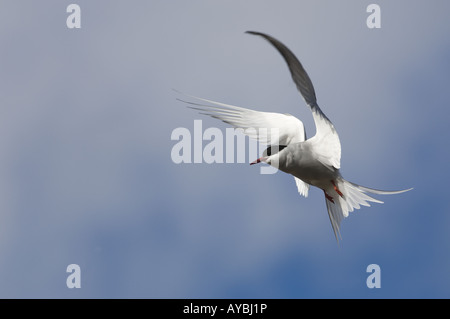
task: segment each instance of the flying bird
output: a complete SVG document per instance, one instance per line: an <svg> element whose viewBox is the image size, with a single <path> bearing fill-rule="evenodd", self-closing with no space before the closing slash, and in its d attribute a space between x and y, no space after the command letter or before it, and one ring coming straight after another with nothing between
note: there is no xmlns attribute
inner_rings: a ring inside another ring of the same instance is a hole
<svg viewBox="0 0 450 319"><path fill-rule="evenodd" d="M340 223L350 212L363 206L370 206L369 202L384 203L368 195L368 193L381 195L402 193L412 189L393 191L387 191L369 188L348 181L343 178L340 172L341 146L338 134L333 124L322 111L318 105L314 88L310 78L298 59L283 43L271 36L260 32L248 31L246 33L262 37L275 47L285 60L295 84L312 113L316 128L316 134L307 140L303 122L289 114L257 111L193 96L189 96L200 102L181 101L194 105L190 107L242 130L244 134L257 140L261 143L269 145L260 158L249 164L265 163L273 166L286 173L293 175L300 194L307 197L310 185L317 187L323 191L330 221L337 241L341 238L340 231Z"/></svg>

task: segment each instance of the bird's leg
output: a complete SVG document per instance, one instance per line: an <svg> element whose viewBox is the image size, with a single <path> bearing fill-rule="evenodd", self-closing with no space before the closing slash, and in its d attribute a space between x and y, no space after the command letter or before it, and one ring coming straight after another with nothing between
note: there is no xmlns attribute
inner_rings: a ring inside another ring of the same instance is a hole
<svg viewBox="0 0 450 319"><path fill-rule="evenodd" d="M334 200L332 196L328 195L325 191L325 190L322 191L324 192L326 199L327 199L331 202L334 203Z"/></svg>
<svg viewBox="0 0 450 319"><path fill-rule="evenodd" d="M344 197L343 194L339 189L333 180L331 180L332 185L333 183L334 189L342 198Z"/></svg>

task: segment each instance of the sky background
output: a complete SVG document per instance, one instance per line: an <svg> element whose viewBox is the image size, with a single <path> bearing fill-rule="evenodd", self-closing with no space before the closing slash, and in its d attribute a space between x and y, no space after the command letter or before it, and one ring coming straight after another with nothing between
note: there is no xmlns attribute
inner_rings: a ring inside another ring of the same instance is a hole
<svg viewBox="0 0 450 319"><path fill-rule="evenodd" d="M57 0L3 0L0 4L0 238L0 298L450 298L450 261L449 146L450 3L444 0L422 1L284 1L199 1L112 1L72 1L81 7L81 29L66 28L67 6L73 2ZM322 191L312 188L308 198L299 197L292 177L283 173L262 176L258 167L241 164L176 164L171 161L172 131L179 126L192 130L195 119L203 119L203 128L219 127L225 132L226 124L198 114L177 100L173 90L263 111L290 113L303 120L309 137L315 133L312 117L297 91L282 57L263 39L243 33L249 29L273 35L287 45L302 62L314 83L319 105L338 130L342 146L341 172L346 179L365 186L382 189L415 188L410 193L377 197L386 203L355 211L341 223L342 241L338 247L329 221ZM381 29L368 29L366 8L371 2L381 6ZM366 266L377 263L381 269L381 289L368 289ZM78 264L81 269L81 289L67 289L67 265Z"/></svg>

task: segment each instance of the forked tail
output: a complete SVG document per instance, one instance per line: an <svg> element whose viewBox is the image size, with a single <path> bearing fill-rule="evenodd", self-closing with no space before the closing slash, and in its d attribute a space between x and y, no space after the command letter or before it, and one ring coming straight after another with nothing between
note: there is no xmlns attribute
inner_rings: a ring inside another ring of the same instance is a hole
<svg viewBox="0 0 450 319"><path fill-rule="evenodd" d="M325 193L327 209L336 239L339 243L339 238L341 237L339 228L341 220L349 215L354 209L358 209L362 206L370 206L369 202L384 203L366 194L369 193L382 195L397 194L411 190L413 188L396 191L387 191L374 189L358 185L345 180L342 177L330 182L330 187L324 191Z"/></svg>

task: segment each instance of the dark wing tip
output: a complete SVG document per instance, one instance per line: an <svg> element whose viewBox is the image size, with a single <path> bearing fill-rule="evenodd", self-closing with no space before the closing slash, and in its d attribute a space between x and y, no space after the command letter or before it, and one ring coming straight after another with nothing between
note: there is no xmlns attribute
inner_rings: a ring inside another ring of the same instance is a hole
<svg viewBox="0 0 450 319"><path fill-rule="evenodd" d="M264 33L256 31L246 31L245 33L253 35L257 35L267 39L268 41L271 37L272 39L272 37Z"/></svg>
<svg viewBox="0 0 450 319"><path fill-rule="evenodd" d="M261 36L274 46L282 56L287 64L293 80L304 99L306 103L310 106L317 106L317 101L314 88L312 82L307 73L298 59L290 49L285 46L282 42L273 37L263 33L254 31L247 31L246 33L257 35Z"/></svg>

